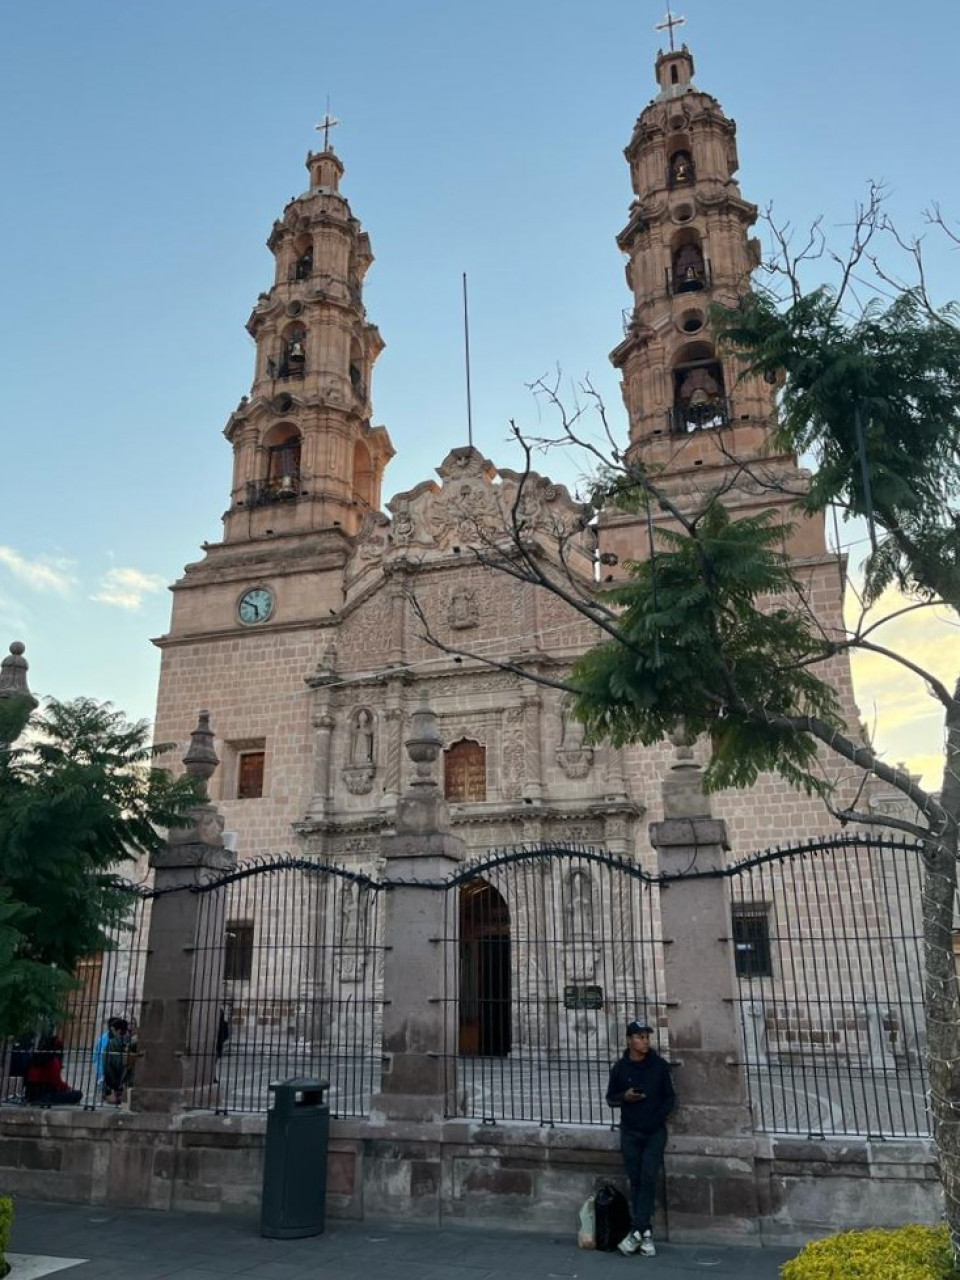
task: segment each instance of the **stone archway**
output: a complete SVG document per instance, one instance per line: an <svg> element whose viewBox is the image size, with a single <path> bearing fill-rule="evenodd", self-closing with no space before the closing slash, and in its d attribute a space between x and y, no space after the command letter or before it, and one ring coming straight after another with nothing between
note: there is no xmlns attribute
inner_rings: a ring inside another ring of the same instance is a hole
<svg viewBox="0 0 960 1280"><path fill-rule="evenodd" d="M484 880L475 880L461 886L459 904L460 1009L458 1035L458 1052L467 1055L506 1057L511 1049L511 959L510 914L506 901L494 887Z"/></svg>

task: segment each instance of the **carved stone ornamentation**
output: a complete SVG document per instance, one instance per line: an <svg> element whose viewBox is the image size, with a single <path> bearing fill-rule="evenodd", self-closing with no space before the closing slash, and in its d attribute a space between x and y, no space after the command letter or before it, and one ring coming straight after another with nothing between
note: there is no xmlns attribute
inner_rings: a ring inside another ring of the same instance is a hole
<svg viewBox="0 0 960 1280"><path fill-rule="evenodd" d="M480 609L476 590L461 585L453 589L450 598L448 612L448 619L450 627L455 630L469 629L478 626L480 618Z"/></svg>
<svg viewBox="0 0 960 1280"><path fill-rule="evenodd" d="M506 799L518 799L522 796L525 777L524 736L524 710L522 706L508 708L504 711L502 737L502 784L503 794Z"/></svg>
<svg viewBox="0 0 960 1280"><path fill-rule="evenodd" d="M594 749L585 743L585 727L574 718L570 701L565 699L561 706L560 715L561 724L560 741L556 755L557 763L568 778L576 780L585 778L593 767L594 757Z"/></svg>

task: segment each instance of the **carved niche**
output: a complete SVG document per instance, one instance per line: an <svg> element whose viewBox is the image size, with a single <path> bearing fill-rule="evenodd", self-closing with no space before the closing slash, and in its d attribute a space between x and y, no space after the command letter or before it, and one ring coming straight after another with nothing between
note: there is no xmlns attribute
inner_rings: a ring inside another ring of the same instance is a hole
<svg viewBox="0 0 960 1280"><path fill-rule="evenodd" d="M355 795L369 793L372 789L376 771L376 720L373 712L368 707L359 707L350 716L349 757L341 772L348 791Z"/></svg>
<svg viewBox="0 0 960 1280"><path fill-rule="evenodd" d="M560 740L556 755L557 763L568 778L576 780L585 778L591 770L594 760L594 749L585 743L585 726L574 717L570 699L563 699L560 708Z"/></svg>

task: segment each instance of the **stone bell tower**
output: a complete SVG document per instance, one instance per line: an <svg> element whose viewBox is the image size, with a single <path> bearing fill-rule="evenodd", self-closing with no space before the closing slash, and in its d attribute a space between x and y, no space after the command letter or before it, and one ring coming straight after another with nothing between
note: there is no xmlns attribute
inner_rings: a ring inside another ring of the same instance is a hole
<svg viewBox="0 0 960 1280"><path fill-rule="evenodd" d="M742 364L728 352L718 350L708 313L712 302L732 307L750 287L751 273L760 265L760 244L750 233L759 211L742 196L735 175L739 165L735 125L714 98L694 85L694 59L686 46L658 54L655 67L659 93L639 116L625 152L635 195L626 227L617 235L634 304L625 314L623 339L610 355L620 374L629 424L628 458L645 466L661 490L674 496L696 494L723 487L726 504L749 510L789 502L774 492L788 473L799 484L795 459L771 449L771 429L776 415L776 387L757 377L744 377ZM634 516L607 515L602 522L601 544L611 565L619 558L644 556L647 539ZM791 541L791 549L802 556L824 551L823 531L806 521ZM762 473L773 483L756 484Z"/></svg>
<svg viewBox="0 0 960 1280"><path fill-rule="evenodd" d="M258 298L246 327L257 345L253 384L227 422L225 434L233 449L232 485L222 541L204 544L203 554L174 585L170 631L156 641L162 652L156 731L158 740L176 741L192 699L202 694L216 717L224 766L214 783L217 802L225 801L231 826L241 825L230 805L243 799L264 839L276 815L298 807L300 791L309 792L310 728L303 714L303 678L336 625L344 602L343 573L365 515L380 508L382 474L394 451L385 428L371 423L371 383L374 365L384 345L363 304L363 280L373 260L369 239L339 189L344 166L329 144L330 117L326 117L323 150L307 155L308 188L289 202L267 240L275 261L274 284Z"/></svg>
<svg viewBox="0 0 960 1280"><path fill-rule="evenodd" d="M327 140L324 151L308 154L309 190L289 202L266 242L276 261L274 286L260 295L246 326L257 347L253 384L224 429L235 453L230 507L225 517L225 541L230 542L292 532L338 527L350 535L356 532L366 512L380 509L382 472L394 451L385 428L371 426L371 382L374 364L384 345L376 327L367 320L362 294L363 279L373 260L369 239L339 189L344 167Z"/></svg>

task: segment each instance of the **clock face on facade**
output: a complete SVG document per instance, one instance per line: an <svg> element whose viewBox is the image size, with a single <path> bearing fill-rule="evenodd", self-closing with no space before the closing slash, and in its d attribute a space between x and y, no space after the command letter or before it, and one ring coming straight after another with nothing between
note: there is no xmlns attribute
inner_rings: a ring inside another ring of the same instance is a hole
<svg viewBox="0 0 960 1280"><path fill-rule="evenodd" d="M248 625L253 625L266 621L272 614L274 607L274 598L272 593L268 588L258 587L246 591L241 598L238 605L238 616L241 622Z"/></svg>

